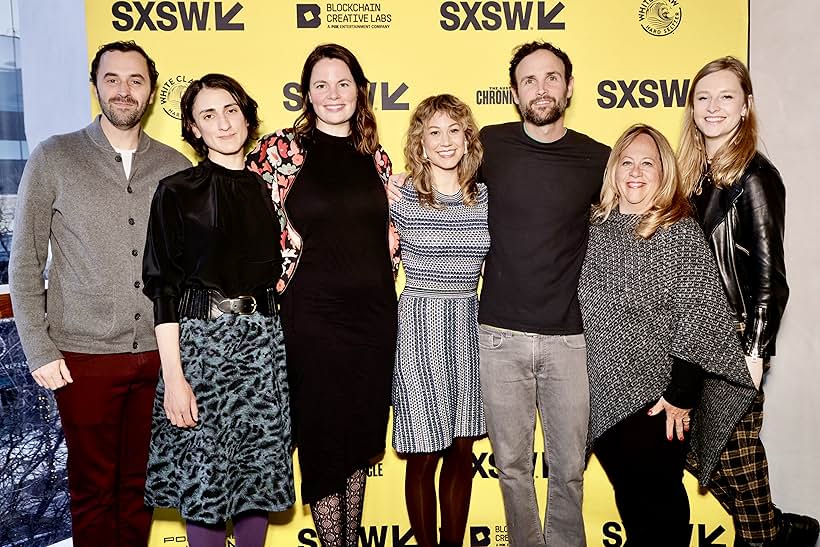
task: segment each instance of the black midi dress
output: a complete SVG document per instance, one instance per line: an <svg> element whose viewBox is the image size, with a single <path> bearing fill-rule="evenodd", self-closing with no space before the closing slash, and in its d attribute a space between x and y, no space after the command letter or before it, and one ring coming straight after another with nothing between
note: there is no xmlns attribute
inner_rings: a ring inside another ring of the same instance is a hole
<svg viewBox="0 0 820 547"><path fill-rule="evenodd" d="M302 476L302 503L311 503L345 488L345 479L384 451L397 329L397 304L388 244L388 201L371 156L357 152L348 139L317 132L314 141L306 150L305 161L284 204L292 224L303 239L303 248L296 271L282 299L282 320L285 333L294 433Z"/></svg>

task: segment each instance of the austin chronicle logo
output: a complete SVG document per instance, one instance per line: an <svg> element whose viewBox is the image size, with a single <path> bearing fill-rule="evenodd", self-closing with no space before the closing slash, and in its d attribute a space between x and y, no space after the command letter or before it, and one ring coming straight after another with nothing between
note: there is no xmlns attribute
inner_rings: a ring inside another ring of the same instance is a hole
<svg viewBox="0 0 820 547"><path fill-rule="evenodd" d="M644 31L654 36L665 36L674 32L678 27L681 21L682 15L682 11L678 0L642 0L638 13L639 21Z"/></svg>
<svg viewBox="0 0 820 547"><path fill-rule="evenodd" d="M321 25L320 11L321 13L320 6L316 4L296 4L297 28L317 28Z"/></svg>
<svg viewBox="0 0 820 547"><path fill-rule="evenodd" d="M165 81L159 91L160 104L167 115L178 120L182 118L180 105L182 97L192 79L184 75L177 75Z"/></svg>

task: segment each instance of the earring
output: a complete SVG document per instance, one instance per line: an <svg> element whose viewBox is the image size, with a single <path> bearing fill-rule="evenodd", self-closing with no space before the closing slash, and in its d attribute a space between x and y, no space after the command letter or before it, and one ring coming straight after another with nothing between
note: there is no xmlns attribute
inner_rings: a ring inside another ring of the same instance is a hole
<svg viewBox="0 0 820 547"><path fill-rule="evenodd" d="M429 159L425 148L423 146L422 149L422 155L423 159L427 160Z"/></svg>

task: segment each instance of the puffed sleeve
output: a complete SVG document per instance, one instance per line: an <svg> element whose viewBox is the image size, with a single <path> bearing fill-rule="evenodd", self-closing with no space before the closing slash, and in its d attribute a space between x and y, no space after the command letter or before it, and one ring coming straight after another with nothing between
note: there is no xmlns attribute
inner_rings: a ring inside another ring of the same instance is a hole
<svg viewBox="0 0 820 547"><path fill-rule="evenodd" d="M155 325L178 322L178 305L185 274L183 265L184 233L183 219L176 194L166 184L160 183L152 202L143 261L143 270L144 294L153 301Z"/></svg>
<svg viewBox="0 0 820 547"><path fill-rule="evenodd" d="M747 244L751 269L748 276L750 302L743 338L746 353L753 357L767 357L772 353L771 342L775 337L788 299L789 291L786 279L784 252L785 188L778 171L767 162L761 162L761 168L754 171L745 179L743 193L738 204L740 228L743 242Z"/></svg>

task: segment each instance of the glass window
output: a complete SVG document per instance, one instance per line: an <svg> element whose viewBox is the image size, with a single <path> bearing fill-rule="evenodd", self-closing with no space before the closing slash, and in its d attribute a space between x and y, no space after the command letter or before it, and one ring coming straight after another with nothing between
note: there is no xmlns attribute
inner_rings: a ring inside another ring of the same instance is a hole
<svg viewBox="0 0 820 547"><path fill-rule="evenodd" d="M22 173L28 154L24 125L22 83L20 65L20 40L18 28L19 15L17 7L17 0L0 0L0 285L8 284L8 264L12 233L13 216L17 191Z"/></svg>

